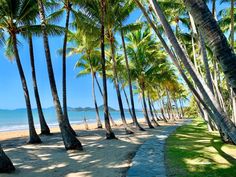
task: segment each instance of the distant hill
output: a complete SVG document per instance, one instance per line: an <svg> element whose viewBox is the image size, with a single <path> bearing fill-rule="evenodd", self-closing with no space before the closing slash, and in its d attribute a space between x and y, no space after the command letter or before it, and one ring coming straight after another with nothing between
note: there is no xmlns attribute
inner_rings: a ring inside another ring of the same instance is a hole
<svg viewBox="0 0 236 177"><path fill-rule="evenodd" d="M82 107L74 108L68 107L68 110L71 111L95 111L95 108L89 107ZM104 110L104 106L102 105L98 107L99 111L103 111ZM112 111L117 111L117 110L111 107L109 107L109 110Z"/></svg>
<svg viewBox="0 0 236 177"><path fill-rule="evenodd" d="M68 111L77 111L81 112L86 111L95 111L95 108L89 107L77 107L79 108L68 107ZM18 109L12 109L14 110L6 109L0 109L1 113L3 111L26 111L26 108L20 108ZM55 108L52 106L53 107L43 108L44 110L55 111ZM111 107L108 107L110 111L116 112L120 110L115 109ZM104 110L104 106L102 105L101 105L98 107L99 111L103 111ZM124 109L125 113L126 112L130 111L128 109ZM34 108L31 110L36 111L37 111L37 108ZM141 110L136 109L137 112L143 111Z"/></svg>

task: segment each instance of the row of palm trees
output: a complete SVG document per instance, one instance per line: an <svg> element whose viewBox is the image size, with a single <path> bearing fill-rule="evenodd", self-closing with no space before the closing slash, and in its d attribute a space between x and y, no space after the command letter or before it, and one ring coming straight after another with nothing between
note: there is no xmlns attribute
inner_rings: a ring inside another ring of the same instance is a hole
<svg viewBox="0 0 236 177"><path fill-rule="evenodd" d="M91 73L93 99L96 111L97 128L102 128L102 126L97 104L95 89L95 81L103 98L105 127L107 140L116 138L110 123L111 116L108 109L107 92L107 78L113 82L116 90L121 119L126 133L135 133L135 129L144 130L139 123L135 113L134 94L138 94L142 100L144 116L149 128L153 128L158 125L157 120L164 120L175 119L177 114L179 118L184 117L183 100L189 95L183 85L172 66L174 64L188 87L199 106L199 110L204 113L203 118L211 128L219 130L223 141L236 144L235 130L235 124L228 116L232 108L228 108L224 103L228 95L232 100L232 107L236 106L234 95L235 89L235 55L223 33L216 22L215 7L211 13L203 0L190 1L186 0L173 2L169 0L158 1L154 0L143 1L137 0L66 0L62 1L50 0L2 0L0 4L0 31L2 36L8 33L6 42L7 50L7 55L15 58L21 79L25 97L29 126L29 143L42 143L35 130L28 89L17 46L17 36L21 35L28 40L32 73L33 86L36 99L42 134L51 134L44 118L38 90L34 64L33 35L39 35L43 37L45 55L53 101L56 110L58 121L64 144L66 150L73 149L83 150L83 148L69 122L66 94L66 58L71 55L81 55L76 65L83 69L78 75ZM54 76L48 39L48 35L64 35L63 47L60 51L62 58L62 71L63 105L60 103ZM0 147L1 159L0 172L12 171L14 168L11 162ZM126 21L136 8L140 9L145 17L136 23L127 25ZM134 127L127 124L124 112L121 90L124 92L133 122ZM231 40L234 45L234 28L227 28L226 26L228 16L227 12L222 12L223 16L218 24L223 24L226 30L231 29ZM65 27L60 27L52 23L66 16ZM217 81L224 82L228 86L227 91L232 90L231 95L224 94L222 86ZM97 79L98 75L102 77L103 84L101 89ZM158 104L162 116L156 114L155 104ZM223 79L218 77L217 71L227 77ZM231 3L231 17L235 18L232 10L234 4ZM126 86L130 93L128 98L126 92ZM117 42L119 33L121 43ZM165 35L170 43L165 42ZM169 25L175 21L174 27ZM167 17L170 13L176 15ZM230 26L234 26L233 19ZM214 67L212 70L210 60ZM214 7L215 1L212 1ZM68 47L68 41L71 46ZM36 23L40 20L40 24Z"/></svg>

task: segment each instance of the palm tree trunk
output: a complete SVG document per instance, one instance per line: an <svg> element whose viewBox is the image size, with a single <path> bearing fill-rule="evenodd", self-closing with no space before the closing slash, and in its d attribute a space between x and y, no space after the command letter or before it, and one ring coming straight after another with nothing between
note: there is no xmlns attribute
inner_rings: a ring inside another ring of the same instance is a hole
<svg viewBox="0 0 236 177"><path fill-rule="evenodd" d="M231 28L230 35L231 41L230 39L232 49L234 52L234 22L235 24L234 19L234 0L231 0L231 7L230 11L231 21Z"/></svg>
<svg viewBox="0 0 236 177"><path fill-rule="evenodd" d="M14 53L18 69L22 85L24 93L25 100L27 111L28 120L29 128L29 138L28 143L31 144L41 143L40 137L38 135L35 129L33 117L31 106L29 93L28 90L27 84L24 73L21 63L18 51L17 44L16 34L14 33L12 33L12 36L11 36L13 40Z"/></svg>
<svg viewBox="0 0 236 177"><path fill-rule="evenodd" d="M32 78L34 91L36 103L37 105L37 109L39 117L39 119L41 130L41 134L48 135L50 134L50 130L46 122L42 109L41 102L38 90L36 75L35 69L34 56L34 52L33 45L32 36L29 36L28 40L29 42L29 46L30 60L31 66Z"/></svg>
<svg viewBox="0 0 236 177"><path fill-rule="evenodd" d="M69 120L67 106L67 89L66 84L67 86L66 77L66 58L67 42L69 26L70 13L72 4L68 0L66 4L65 3L66 13L66 20L65 31L63 44L62 63L62 89L63 107L63 111L64 119L68 125L69 131L71 131L72 134L76 136L76 133L71 126Z"/></svg>
<svg viewBox="0 0 236 177"><path fill-rule="evenodd" d="M95 90L94 77L95 73L94 73L91 65L90 63L91 70L92 84L92 93L95 107L96 113L97 127L98 128L102 128L102 124L100 118L98 107L96 99Z"/></svg>
<svg viewBox="0 0 236 177"><path fill-rule="evenodd" d="M213 84L210 72L210 68L209 67L207 55L206 51L205 42L202 36L201 32L199 32L199 37L200 41L201 51L202 58L205 68L206 75L206 79L208 86L210 89L213 94L214 92Z"/></svg>
<svg viewBox="0 0 236 177"><path fill-rule="evenodd" d="M110 44L112 57L111 56L113 63L112 61L113 65L112 64L113 68L114 82L114 83L116 90L118 102L119 107L120 111L120 114L123 125L125 128L126 134L132 134L133 132L129 127L126 121L125 116L122 100L120 92L120 88L117 74L117 65L115 57L115 51L113 42L114 40L113 34L111 34Z"/></svg>
<svg viewBox="0 0 236 177"><path fill-rule="evenodd" d="M101 96L104 97L103 94L102 90L97 78L97 77L95 72L94 78L95 76L95 80L99 89ZM117 126L117 125L114 121L109 111L108 112L109 116L109 120L110 120L113 127Z"/></svg>
<svg viewBox="0 0 236 177"><path fill-rule="evenodd" d="M154 114L152 108L150 98L148 93L148 99L147 97L148 101L148 102L150 113L152 118L151 120L156 126L160 126L159 125L155 119Z"/></svg>
<svg viewBox="0 0 236 177"><path fill-rule="evenodd" d="M227 40L211 13L206 4L203 0L194 0L196 1L188 0L184 0L184 3L188 10L190 12L194 19L196 24L201 32L205 40L209 45L209 46L212 50L214 55L220 64L225 75L229 80L230 84L233 89L234 93L236 93L236 57L232 49L229 45Z"/></svg>
<svg viewBox="0 0 236 177"><path fill-rule="evenodd" d="M182 118L181 113L180 113L178 104L177 99L174 98L173 100L175 104L177 115L178 113L178 118L181 119Z"/></svg>
<svg viewBox="0 0 236 177"><path fill-rule="evenodd" d="M212 14L215 19L217 19L216 8L216 0L212 0Z"/></svg>
<svg viewBox="0 0 236 177"><path fill-rule="evenodd" d="M218 127L224 142L232 143L232 142L236 143L236 128L235 126L230 119L228 119L225 113L218 104L212 93L208 87L204 82L203 80L195 70L189 61L189 60L185 55L178 43L178 42L173 33L170 26L166 20L164 15L156 1L157 0L150 0L151 3L162 24L167 35L167 36L175 49L176 53L183 63L185 67L188 71L200 90L204 97L204 99L210 107L212 109L213 113L209 110L208 106L206 106L206 110L207 108L211 114L211 118L213 118ZM170 55L175 61L175 58L173 54L172 55L169 49L167 51ZM165 45L165 50L169 47ZM163 44L165 41L161 40ZM204 100L202 104L206 104L204 102Z"/></svg>
<svg viewBox="0 0 236 177"><path fill-rule="evenodd" d="M65 147L66 150L75 149L81 150L83 149L82 145L78 139L76 137L70 130L68 123L65 121L61 105L59 99L56 86L52 64L50 50L49 46L48 37L46 29L46 24L45 17L44 8L42 0L38 0L38 6L41 23L43 38L45 52L47 67L49 78L51 90L52 95L54 104L56 111L60 129Z"/></svg>
<svg viewBox="0 0 236 177"><path fill-rule="evenodd" d="M101 4L101 59L102 67L103 85L103 91L104 109L104 116L105 122L106 134L106 138L109 139L114 139L116 138L115 135L112 130L110 125L109 116L108 106L107 91L106 74L106 66L105 49L105 38L104 40L105 34L105 30L104 26L105 20L106 2L105 0L100 0Z"/></svg>
<svg viewBox="0 0 236 177"><path fill-rule="evenodd" d="M6 154L4 152L0 144L0 173L9 173L16 170L15 169L15 168L13 164Z"/></svg>
<svg viewBox="0 0 236 177"><path fill-rule="evenodd" d="M128 76L129 91L130 93L131 108L132 110L132 117L134 124L136 127L136 129L138 129L142 131L144 131L144 130L140 125L138 122L135 110L134 102L133 93L131 78L129 65L128 58L127 54L125 41L123 31L121 28L120 34L121 32L122 44L124 52L126 67L127 72Z"/></svg>
<svg viewBox="0 0 236 177"><path fill-rule="evenodd" d="M132 116L133 118L132 114L132 112L130 106L130 105L127 94L126 93L125 88L123 88L123 92L125 96L126 101L131 118ZM133 121L133 123L134 123L134 122Z"/></svg>
<svg viewBox="0 0 236 177"><path fill-rule="evenodd" d="M99 89L99 91L102 97L103 97L103 95L101 87L98 81L96 73L95 72L94 77L96 82Z"/></svg>
<svg viewBox="0 0 236 177"><path fill-rule="evenodd" d="M144 115L145 119L149 127L150 128L154 128L149 119L147 108L145 96L145 92L144 89L145 87L143 82L141 85L141 90L142 94L141 92L142 96L143 105Z"/></svg>
<svg viewBox="0 0 236 177"><path fill-rule="evenodd" d="M231 7L230 11L231 21L230 39L231 45L232 50L234 51L234 22L235 24L234 19L234 0L231 0ZM235 93L232 92L232 89L230 89L231 91L232 108L232 119L234 122L236 126L236 97Z"/></svg>
<svg viewBox="0 0 236 177"><path fill-rule="evenodd" d="M151 102L151 105L153 109L154 114L157 120L159 120L159 117L157 115L157 111L154 106L154 104L155 103Z"/></svg>

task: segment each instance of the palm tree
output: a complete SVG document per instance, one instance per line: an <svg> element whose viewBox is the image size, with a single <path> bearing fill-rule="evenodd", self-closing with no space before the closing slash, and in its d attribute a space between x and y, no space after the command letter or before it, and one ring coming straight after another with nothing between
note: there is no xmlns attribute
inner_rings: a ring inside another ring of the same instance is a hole
<svg viewBox="0 0 236 177"><path fill-rule="evenodd" d="M80 76L85 75L90 73L91 74L92 82L92 94L96 112L97 128L102 128L102 124L100 118L99 111L96 99L95 88L95 77L97 72L101 70L100 56L100 52L96 49L98 47L99 41L91 35L84 34L82 31L78 30L77 32L73 33L69 33L69 41L74 43L75 47L71 47L69 49L68 47L69 55L79 54L83 54L77 62L75 66L82 69L77 76Z"/></svg>
<svg viewBox="0 0 236 177"><path fill-rule="evenodd" d="M31 65L32 77L34 91L36 103L39 117L40 124L41 130L41 134L48 135L50 134L50 130L46 122L42 109L40 98L39 94L37 81L36 76L35 66L34 59L34 53L33 44L32 35L29 35L28 40L29 45L30 61Z"/></svg>
<svg viewBox="0 0 236 177"><path fill-rule="evenodd" d="M7 173L11 172L15 170L15 168L13 164L6 154L4 152L0 144L0 173Z"/></svg>
<svg viewBox="0 0 236 177"><path fill-rule="evenodd" d="M125 41L124 32L122 28L120 30L122 42L122 46L124 51L124 55L126 67L127 74L128 76L128 80L130 96L131 106L131 114L133 121L133 122L137 129L142 130L140 131L144 131L144 130L140 125L137 120L135 109L134 102L133 94L132 83L131 79L129 63L127 53L126 45ZM121 25L122 27L122 22Z"/></svg>
<svg viewBox="0 0 236 177"><path fill-rule="evenodd" d="M92 34L100 39L101 55L102 74L103 88L103 93L104 111L104 115L106 134L107 139L112 139L116 138L111 128L109 118L109 113L108 104L107 93L106 72L106 66L105 45L105 35L106 15L107 5L105 0L101 0L99 1L95 0L91 0L89 1L79 1L78 4L79 5L81 10L77 13L75 26L81 30L85 33L87 33Z"/></svg>
<svg viewBox="0 0 236 177"><path fill-rule="evenodd" d="M63 140L65 147L66 150L73 149L75 149L82 150L82 146L80 142L76 137L70 130L69 125L64 118L58 95L53 71L51 57L48 39L48 36L46 28L46 24L44 8L43 2L42 0L38 0L38 8L40 16L42 32L43 34L43 38L45 53L47 66L49 77L50 85L53 99L54 105L56 109L57 116Z"/></svg>
<svg viewBox="0 0 236 177"><path fill-rule="evenodd" d="M33 0L18 0L15 2L13 2L9 0L4 0L0 2L0 17L1 15L0 24L0 29L8 32L10 37L8 41L8 49L14 50L13 51L16 62L18 69L24 93L25 100L27 111L29 127L29 138L28 143L41 143L41 141L35 130L33 116L31 106L29 93L27 84L25 76L18 51L17 43L17 36L20 32L26 30L24 31L29 30L30 26L25 23L32 18L32 21L35 17L37 12L36 10L35 1ZM19 4L16 7L15 4Z"/></svg>
<svg viewBox="0 0 236 177"><path fill-rule="evenodd" d="M112 80L114 84L116 90L118 103L120 110L120 114L122 122L126 132L126 134L131 134L133 133L132 129L128 126L125 116L122 99L120 91L120 83L121 79L120 78L121 74L118 73L125 71L124 70L124 68L122 63L121 63L123 58L117 54L118 55L114 56L114 44L112 43L111 51L110 53L111 53L112 62L108 62L107 69L109 73L109 69L111 70L110 75L108 73L108 78L109 76Z"/></svg>
<svg viewBox="0 0 236 177"><path fill-rule="evenodd" d="M68 112L67 107L67 99L66 74L66 58L67 44L69 28L70 17L71 13L75 16L76 12L71 6L77 2L76 0L65 0L57 3L62 4L62 8L51 14L49 17L50 20L57 20L61 18L59 17L62 17L65 11L66 15L65 28L63 44L62 53L62 92L63 108L64 118L67 122L69 126L70 131L75 135L76 135L75 131L74 131L69 122Z"/></svg>
<svg viewBox="0 0 236 177"><path fill-rule="evenodd" d="M145 91L147 90L148 86L148 78L154 73L151 71L155 71L156 65L152 63L156 55L155 51L152 50L157 47L158 47L157 43L153 40L151 38L151 34L149 30L145 29L144 31L140 30L135 31L128 34L126 38L128 42L127 51L127 53L131 61L132 65L131 72L132 76L136 79L141 92L144 110L144 115L148 125L149 125L149 128L153 128L149 119L147 109L146 99L146 95Z"/></svg>
<svg viewBox="0 0 236 177"><path fill-rule="evenodd" d="M222 140L229 143L236 142L235 137L236 139L235 134L236 128L233 124L231 120L226 117L226 115L216 100L213 94L205 83L203 79L201 77L196 71L189 60L189 59L182 50L170 26L166 20L164 15L161 10L159 6L155 0L152 0L151 4L156 14L159 18L165 30L165 32L174 48L176 53L181 60L193 79L200 90L201 94L199 96L199 93L195 93L201 101L201 103L205 105L204 107L208 110L211 117L215 122L217 125L219 129L221 134ZM174 62L176 62L175 56L173 56L172 52L170 52L164 41L163 41L161 36L158 35L159 39L160 39L170 55ZM201 95L204 96L205 101L207 102L208 106L203 102L202 101ZM209 111L209 107L211 108L213 112ZM197 91L193 88L191 88L192 91ZM191 87L192 87L191 84L187 84ZM184 80L188 82L186 79ZM174 64L178 65L177 63Z"/></svg>
<svg viewBox="0 0 236 177"><path fill-rule="evenodd" d="M184 70L182 69L176 56L168 46L159 31L156 26L150 18L144 7L138 0L134 0L143 13L148 22L151 26L155 33L158 37L162 44L164 48L170 57L180 73L189 88L193 93L196 98L203 106L207 111L210 116L214 121L218 127L220 127L219 131L221 135L222 140L229 143L232 142L236 142L234 135L235 127L232 123L226 116L225 114L217 103L213 96L210 92L210 90L206 88L205 89L203 88L196 76L193 70L192 69L192 65L190 68L189 66L184 59L180 57L184 64L186 69L190 72L192 79L194 76L194 81L196 81L197 85L201 91L197 90L195 89L193 85L184 72ZM172 31L171 30L168 23L165 21L165 27L168 27L168 32ZM175 40L174 34L168 37L170 37ZM164 16L162 13L162 20L165 20ZM157 12L161 12L160 8ZM154 9L156 10L156 3ZM157 13L155 10L155 14L158 14ZM209 91L209 96L207 93ZM173 43L176 44L178 43ZM205 90L206 89L207 91L207 92Z"/></svg>
<svg viewBox="0 0 236 177"><path fill-rule="evenodd" d="M220 64L226 77L229 79L229 82L234 92L236 93L236 57L226 38L220 29L220 28L211 13L207 6L203 0L192 1L188 0L184 0L184 3L187 8L187 9L191 14L192 15L195 22L209 46L212 50L214 55Z"/></svg>
<svg viewBox="0 0 236 177"><path fill-rule="evenodd" d="M101 24L101 59L102 67L103 85L103 91L104 109L104 115L106 131L106 135L107 139L112 139L116 138L115 135L112 130L110 125L109 118L108 108L107 91L106 74L106 67L105 50L105 26L106 8L107 8L106 4L106 0L102 0L100 1L101 9L101 20L100 18Z"/></svg>

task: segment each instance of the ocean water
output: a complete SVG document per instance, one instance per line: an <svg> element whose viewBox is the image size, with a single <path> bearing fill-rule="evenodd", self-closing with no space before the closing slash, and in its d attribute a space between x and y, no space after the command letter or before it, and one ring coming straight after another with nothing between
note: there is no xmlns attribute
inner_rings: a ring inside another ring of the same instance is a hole
<svg viewBox="0 0 236 177"><path fill-rule="evenodd" d="M26 109L19 109L15 110L0 110L0 132L10 131L19 130L24 130L28 129L28 125L27 114ZM95 111L68 111L69 117L71 124L82 124L84 121L84 117L86 117L87 122L95 122L96 120L96 115ZM53 108L49 108L43 110L45 118L49 126L50 127L57 126L58 124L55 110ZM37 128L39 128L39 120L38 116L37 109L33 109L33 113L35 126ZM120 113L117 111L110 111L111 115L115 122L115 120L120 120ZM143 113L138 111L135 113L137 114L137 118L143 118ZM131 119L129 112L125 112L126 117L127 119ZM100 117L103 123L103 113L104 112L100 111Z"/></svg>

